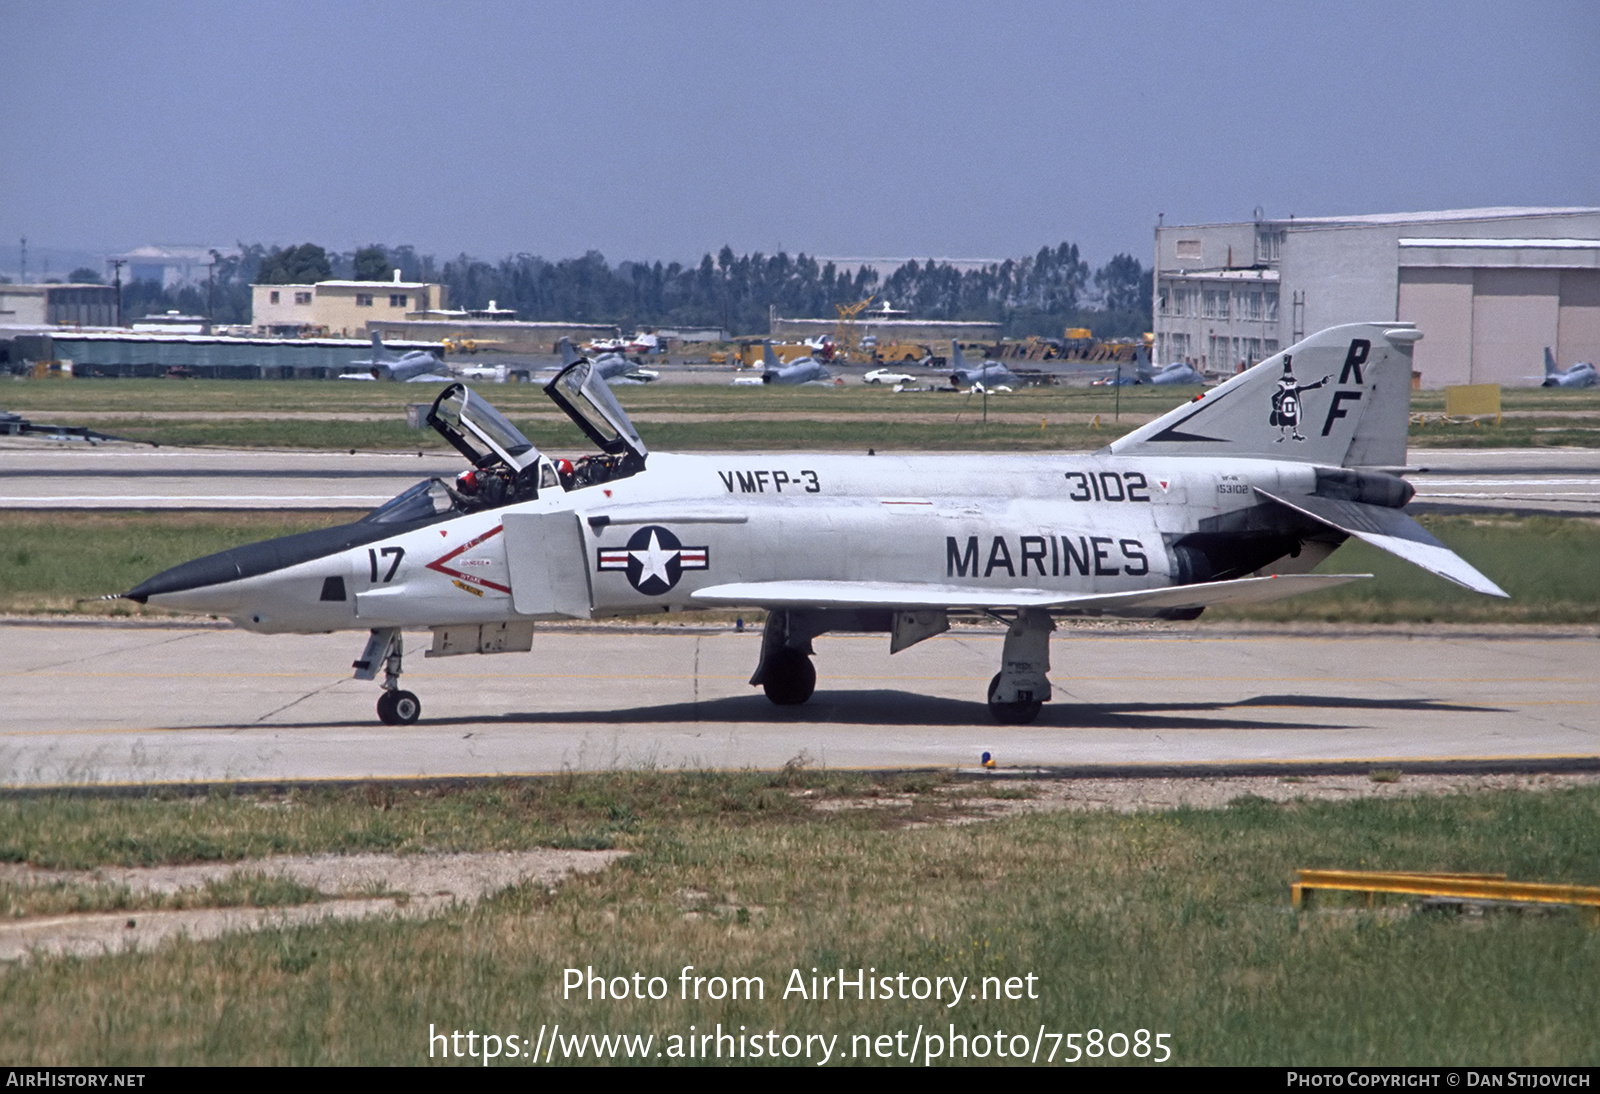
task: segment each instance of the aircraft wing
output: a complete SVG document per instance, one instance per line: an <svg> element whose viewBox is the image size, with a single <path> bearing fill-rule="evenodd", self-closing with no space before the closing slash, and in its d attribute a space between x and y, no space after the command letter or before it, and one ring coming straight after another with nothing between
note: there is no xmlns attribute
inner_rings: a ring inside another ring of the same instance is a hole
<svg viewBox="0 0 1600 1094"><path fill-rule="evenodd" d="M1044 608L1066 613L1114 614L1123 611L1144 611L1194 608L1220 604L1265 602L1338 585L1372 576L1300 574L1256 577L1120 593L1074 595L1048 590L997 590L905 582L804 580L731 583L703 588L691 594L692 600L710 607L758 606L768 608L860 608L927 609Z"/></svg>

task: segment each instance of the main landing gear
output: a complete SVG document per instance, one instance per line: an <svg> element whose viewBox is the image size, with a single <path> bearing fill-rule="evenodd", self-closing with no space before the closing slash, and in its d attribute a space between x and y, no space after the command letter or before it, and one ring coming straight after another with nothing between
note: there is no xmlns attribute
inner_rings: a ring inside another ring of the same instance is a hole
<svg viewBox="0 0 1600 1094"><path fill-rule="evenodd" d="M765 694L776 705L799 705L805 703L814 692L816 681L815 668L808 655L796 649L786 648L777 651L769 662L762 683Z"/></svg>
<svg viewBox="0 0 1600 1094"><path fill-rule="evenodd" d="M1002 670L994 676L988 687L987 700L991 715L997 723L1004 725L1020 725L1032 723L1041 711L1042 703L1051 698L1051 686L1049 682L1049 635L1056 628L1048 613L1040 610L1020 609L1007 631L1002 652Z"/></svg>
<svg viewBox="0 0 1600 1094"><path fill-rule="evenodd" d="M749 684L762 687L770 701L779 706L803 705L812 695L816 684L812 639L830 630L890 630L892 653L949 629L945 612L880 612L820 609L803 611L775 610L769 613L763 636L761 658ZM1001 725L1022 725L1032 723L1051 696L1049 650L1049 637L1055 626L1047 611L1020 608L1008 625L1002 653L1002 668L988 684L987 701L992 718Z"/></svg>
<svg viewBox="0 0 1600 1094"><path fill-rule="evenodd" d="M375 680L378 664L383 664L385 672L383 690L377 703L378 718L384 725L408 725L416 722L420 716L422 704L416 695L399 687L402 669L403 641L399 628L372 629L362 657L353 663L354 679Z"/></svg>
<svg viewBox="0 0 1600 1094"><path fill-rule="evenodd" d="M773 610L769 615L764 629L761 660L749 684L761 686L769 700L776 705L790 706L803 704L813 695L816 682L816 672L810 658L814 651L811 640L817 632L805 625L806 617L799 613Z"/></svg>

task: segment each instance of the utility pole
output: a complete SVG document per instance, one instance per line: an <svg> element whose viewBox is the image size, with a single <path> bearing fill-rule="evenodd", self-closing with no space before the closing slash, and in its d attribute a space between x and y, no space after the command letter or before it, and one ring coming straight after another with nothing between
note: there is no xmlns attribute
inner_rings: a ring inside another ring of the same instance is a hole
<svg viewBox="0 0 1600 1094"><path fill-rule="evenodd" d="M21 237L19 281L22 285L27 283L27 241L26 237Z"/></svg>
<svg viewBox="0 0 1600 1094"><path fill-rule="evenodd" d="M114 266L114 281L116 293L116 326L123 327L122 290L122 284L120 274L121 269L126 261L122 259L109 259L110 263Z"/></svg>
<svg viewBox="0 0 1600 1094"><path fill-rule="evenodd" d="M213 319L214 276L215 258L208 266L207 316L208 322Z"/></svg>

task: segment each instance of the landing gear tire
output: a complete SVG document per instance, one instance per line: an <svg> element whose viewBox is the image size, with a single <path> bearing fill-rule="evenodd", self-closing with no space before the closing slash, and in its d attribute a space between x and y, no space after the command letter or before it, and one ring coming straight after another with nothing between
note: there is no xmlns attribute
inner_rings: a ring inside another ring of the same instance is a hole
<svg viewBox="0 0 1600 1094"><path fill-rule="evenodd" d="M785 648L774 654L767 666L762 686L768 699L776 705L799 705L805 703L814 692L816 680L815 668L808 656L798 650Z"/></svg>
<svg viewBox="0 0 1600 1094"><path fill-rule="evenodd" d="M1042 708L1042 701L1026 701L1007 703L996 702L995 697L1002 675L998 673L992 679L988 688L988 704L991 715L997 723L1004 725L1023 725L1032 723L1038 716Z"/></svg>
<svg viewBox="0 0 1600 1094"><path fill-rule="evenodd" d="M413 693L402 690L383 691L377 703L377 711L380 721L386 725L407 725L415 723L419 718L421 710L420 699Z"/></svg>

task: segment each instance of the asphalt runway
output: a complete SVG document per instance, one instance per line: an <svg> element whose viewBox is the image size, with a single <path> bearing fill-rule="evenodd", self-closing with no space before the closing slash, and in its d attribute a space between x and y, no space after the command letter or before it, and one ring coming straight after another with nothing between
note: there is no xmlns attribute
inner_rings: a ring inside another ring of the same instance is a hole
<svg viewBox="0 0 1600 1094"><path fill-rule="evenodd" d="M88 445L10 440L0 445L0 508L371 509L420 480L434 475L453 476L466 466L456 455L442 452L387 454L160 448L123 444ZM1600 449L1511 450L1413 449L1409 463L1423 470L1409 477L1418 492L1412 509L1484 510L1600 516Z"/></svg>
<svg viewBox="0 0 1600 1094"><path fill-rule="evenodd" d="M829 635L817 640L818 692L805 707L776 708L746 682L757 657L759 633L712 627L563 627L538 631L532 652L424 660L427 632L409 635L405 686L422 697L423 720L409 727L382 727L374 716L377 685L348 678L365 635L257 636L221 625L20 623L0 627L0 785L8 787L483 777L607 769L774 769L797 759L808 766L851 769L972 768L988 750L1003 769L1182 771L1317 769L1339 764L1420 769L1443 762L1544 769L1600 766L1600 691L1593 682L1597 639L1593 629L1294 632L1188 625L1158 629L1065 627L1052 642L1056 698L1031 727L998 727L980 700L1001 656L999 630L960 629L889 658L886 636Z"/></svg>

